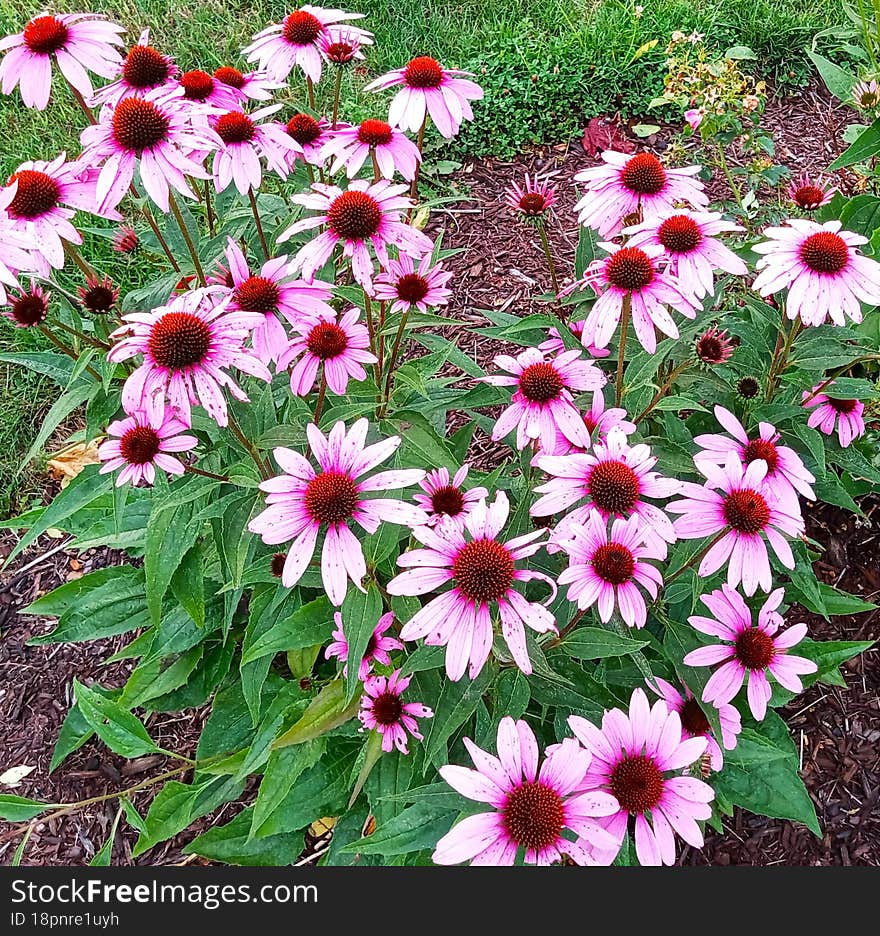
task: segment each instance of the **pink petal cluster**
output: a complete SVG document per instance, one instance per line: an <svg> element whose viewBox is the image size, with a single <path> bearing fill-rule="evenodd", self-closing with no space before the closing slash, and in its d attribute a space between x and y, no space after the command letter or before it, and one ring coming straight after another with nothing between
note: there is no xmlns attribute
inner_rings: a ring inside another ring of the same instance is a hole
<svg viewBox="0 0 880 936"><path fill-rule="evenodd" d="M392 662L388 651L404 649L404 645L393 636L384 636L393 623L394 615L391 611L380 617L374 630L370 637L358 669L358 679L363 682L367 679L374 663L390 666ZM349 653L348 639L345 634L342 613L337 611L333 614L336 627L332 632L334 640L325 650L325 659L337 658L343 665L343 675L347 675L347 664Z"/></svg>
<svg viewBox="0 0 880 936"><path fill-rule="evenodd" d="M490 495L485 487L479 485L464 491L463 486L470 467L465 463L455 473L451 480L448 468L444 467L429 472L419 484L425 494L414 494L413 500L429 514L428 526L434 526L441 522L463 526L469 514L478 503Z"/></svg>
<svg viewBox="0 0 880 936"><path fill-rule="evenodd" d="M415 310L424 314L431 308L447 304L453 292L446 285L454 274L443 269L441 262L434 263L430 254L426 254L417 264L406 254L401 252L397 260L391 259L374 281L374 298L390 303L387 310L389 314L402 313Z"/></svg>
<svg viewBox="0 0 880 936"><path fill-rule="evenodd" d="M249 114L237 109L228 110L211 119L211 124L221 142L213 157L212 171L214 184L218 192L223 192L232 181L239 193L243 195L260 188L262 181L262 168L261 159L265 159L268 167L281 176L287 178L290 154L297 148L283 125L266 119L281 108L281 103L262 108Z"/></svg>
<svg viewBox="0 0 880 936"><path fill-rule="evenodd" d="M116 487L129 483L136 487L142 480L149 485L154 484L156 468L173 475L183 475L185 466L171 454L190 450L198 444L197 437L185 434L189 426L176 416L170 408L161 413L149 414L143 411L136 411L119 420L111 422L106 429L107 435L113 437L101 443L98 449L98 457L103 463L100 469L101 474L121 469L116 479Z"/></svg>
<svg viewBox="0 0 880 936"><path fill-rule="evenodd" d="M337 129L321 151L321 155L324 160L334 159L329 171L333 176L344 167L349 180L354 178L368 159L375 157L375 164L383 178L392 179L396 171L409 182L414 178L421 156L419 149L402 131L382 121L369 119L356 126L345 126Z"/></svg>
<svg viewBox="0 0 880 936"><path fill-rule="evenodd" d="M382 750L387 753L396 748L404 755L408 754L407 734L418 740L424 740L415 719L433 717L433 711L426 705L416 702L404 702L402 696L410 684L412 676L403 677L399 668L389 676L374 676L365 678L358 717L364 727L379 732L382 738Z"/></svg>
<svg viewBox="0 0 880 936"><path fill-rule="evenodd" d="M836 423L839 443L842 447L847 447L856 439L865 434L866 428L864 420L864 405L860 400L836 398L816 391L833 386L833 381L828 384L819 384L810 391L804 391L802 397L804 407L813 409L808 418L808 427L817 428L826 435L832 434Z"/></svg>

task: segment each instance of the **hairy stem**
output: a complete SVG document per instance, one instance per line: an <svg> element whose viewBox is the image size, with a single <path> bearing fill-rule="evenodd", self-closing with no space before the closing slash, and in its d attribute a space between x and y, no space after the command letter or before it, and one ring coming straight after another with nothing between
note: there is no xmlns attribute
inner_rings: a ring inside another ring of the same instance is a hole
<svg viewBox="0 0 880 936"><path fill-rule="evenodd" d="M74 350L66 345L61 341L43 324L39 324L37 327L44 336L58 349L73 360L78 362L79 356ZM90 365L86 365L85 370L91 377L100 383L102 379L100 375Z"/></svg>
<svg viewBox="0 0 880 936"><path fill-rule="evenodd" d="M248 191L249 200L252 212L254 218L264 257L264 260L268 261L270 257L270 252L260 217L254 192L251 187Z"/></svg>
<svg viewBox="0 0 880 936"><path fill-rule="evenodd" d="M174 271L180 273L181 269L176 259L167 242L161 232L149 206L145 202L142 206L142 212L151 229L159 242ZM130 186L130 192L135 199L140 199L140 195L138 190L133 183Z"/></svg>
<svg viewBox="0 0 880 936"><path fill-rule="evenodd" d="M398 357L410 310L408 308L401 316L401 320L396 333L388 365L385 381L383 401L381 415L385 415L384 414L390 401L390 397L392 380Z"/></svg>
<svg viewBox="0 0 880 936"><path fill-rule="evenodd" d="M537 228L539 233L551 278L554 293L557 297L560 291L556 269L552 255L549 241L544 222L541 219L537 224Z"/></svg>
<svg viewBox="0 0 880 936"><path fill-rule="evenodd" d="M206 217L209 235L213 237L215 232L215 217L212 204L210 190L211 180L206 179L204 183L204 194L206 213Z"/></svg>
<svg viewBox="0 0 880 936"><path fill-rule="evenodd" d="M342 76L342 68L337 66L334 90L334 96L332 114L332 128L335 132L337 128Z"/></svg>
<svg viewBox="0 0 880 936"><path fill-rule="evenodd" d="M169 190L169 203L189 252L191 256L200 285L204 287L207 283L204 271L201 264L195 245L192 239L174 195Z"/></svg>
<svg viewBox="0 0 880 936"><path fill-rule="evenodd" d="M262 479L267 480L272 476L269 468L260 455L255 445L246 436L232 413L229 413L228 420L228 426L232 433L249 454L257 467Z"/></svg>
<svg viewBox="0 0 880 936"><path fill-rule="evenodd" d="M642 421L656 406L672 386L677 378L689 367L692 359L688 358L673 368L646 408L633 420L637 424Z"/></svg>
<svg viewBox="0 0 880 936"><path fill-rule="evenodd" d="M623 299L621 312L619 345L617 370L616 377L616 406L620 407L622 398L623 386L623 376L626 345L632 306L632 301L631 294L627 293Z"/></svg>

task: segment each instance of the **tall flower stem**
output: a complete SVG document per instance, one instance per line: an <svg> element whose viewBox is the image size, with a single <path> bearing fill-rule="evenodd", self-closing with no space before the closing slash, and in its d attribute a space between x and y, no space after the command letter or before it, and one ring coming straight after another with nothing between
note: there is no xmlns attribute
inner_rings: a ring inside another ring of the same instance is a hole
<svg viewBox="0 0 880 936"><path fill-rule="evenodd" d="M66 332L72 335L81 341L94 347L104 350L109 350L111 345L92 336L87 335L59 320L55 320L54 324Z"/></svg>
<svg viewBox="0 0 880 936"><path fill-rule="evenodd" d="M322 366L321 378L320 382L313 420L314 425L319 427L320 418L323 408L327 387L326 375Z"/></svg>
<svg viewBox="0 0 880 936"><path fill-rule="evenodd" d="M222 482L229 482L229 476L219 474L203 469L201 469L193 465L185 465L185 472L190 473Z"/></svg>
<svg viewBox="0 0 880 936"><path fill-rule="evenodd" d="M95 125L97 122L93 112L86 102L82 95L65 77L65 81L78 105L91 125Z"/></svg>
<svg viewBox="0 0 880 936"><path fill-rule="evenodd" d="M408 308L406 311L401 314L401 320L395 336L389 361L385 379L383 402L380 415L384 415L390 400L391 387L393 376L410 311Z"/></svg>
<svg viewBox="0 0 880 936"><path fill-rule="evenodd" d="M260 455L255 445L246 436L232 413L229 413L228 420L228 426L232 433L249 454L257 467L262 479L266 480L271 477L271 471Z"/></svg>
<svg viewBox="0 0 880 936"><path fill-rule="evenodd" d="M337 66L334 90L334 94L332 114L332 131L337 129L341 85L342 79L342 68Z"/></svg>
<svg viewBox="0 0 880 936"><path fill-rule="evenodd" d="M373 313L371 297L366 293L364 294L365 306L365 315L370 343L370 351L378 357L378 343ZM381 371L378 362L374 366L374 371L377 391L377 395L381 385Z"/></svg>
<svg viewBox="0 0 880 936"><path fill-rule="evenodd" d="M174 271L180 273L181 269L176 259L167 242L162 234L154 217L148 205L145 202L141 207L144 217L160 244ZM129 189L133 198L140 200L141 196L138 190L132 182Z"/></svg>
<svg viewBox="0 0 880 936"><path fill-rule="evenodd" d="M87 278L97 278L97 272L85 259L75 245L67 241L62 241L65 254L69 257Z"/></svg>
<svg viewBox="0 0 880 936"><path fill-rule="evenodd" d="M774 354L769 373L765 398L766 403L770 401L778 388L780 377L787 367L790 353L795 340L803 327L798 319L793 322L780 351L777 340L777 350Z"/></svg>
<svg viewBox="0 0 880 936"><path fill-rule="evenodd" d="M676 380L692 363L690 358L686 358L685 360L671 370L661 387L658 390L648 405L633 421L637 424L643 420L656 406L672 386Z"/></svg>
<svg viewBox="0 0 880 936"><path fill-rule="evenodd" d="M211 180L206 179L204 183L204 193L206 213L206 217L209 235L213 237L215 228L215 217L212 205L210 190Z"/></svg>
<svg viewBox="0 0 880 936"><path fill-rule="evenodd" d="M312 111L315 111L316 107L316 101L314 83L310 77L306 78L309 105Z"/></svg>
<svg viewBox="0 0 880 936"><path fill-rule="evenodd" d="M687 570L698 564L712 548L716 544L729 532L727 527L718 533L683 565L664 581L664 589L668 586Z"/></svg>
<svg viewBox="0 0 880 936"><path fill-rule="evenodd" d="M631 294L627 293L623 298L621 314L619 346L616 379L616 406L620 407L622 398L623 384L623 375L626 345L632 306L632 301Z"/></svg>
<svg viewBox="0 0 880 936"><path fill-rule="evenodd" d="M41 324L37 326L40 331L56 348L76 362L79 362L79 356L76 352L61 341L44 325ZM90 365L86 365L85 370L91 377L100 383L102 378Z"/></svg>
<svg viewBox="0 0 880 936"><path fill-rule="evenodd" d="M264 260L268 261L270 257L270 252L260 217L254 192L252 188L249 188L248 193L250 205L255 222L262 249L264 256Z"/></svg>
<svg viewBox="0 0 880 936"><path fill-rule="evenodd" d="M410 198L414 200L417 198L421 164L421 158L423 154L424 141L428 118L426 113L418 133L417 143L417 147L420 157L416 164L413 178L410 189ZM407 213L407 220L409 220L412 210L412 205Z"/></svg>
<svg viewBox="0 0 880 936"><path fill-rule="evenodd" d="M381 173L378 162L375 147L371 146L370 152L373 170L373 182L375 183L379 181L381 177Z"/></svg>
<svg viewBox="0 0 880 936"><path fill-rule="evenodd" d="M377 351L378 363L378 369L381 374L384 368L384 362L385 340L384 330L386 318L386 303L383 299L380 303L379 324L378 329L379 333L378 338L378 347Z"/></svg>
<svg viewBox="0 0 880 936"><path fill-rule="evenodd" d="M174 195L169 191L169 203L189 252L191 256L198 279L201 286L205 286L207 282L195 245L192 239Z"/></svg>
<svg viewBox="0 0 880 936"><path fill-rule="evenodd" d="M551 278L554 293L557 297L560 291L555 264L553 260L546 228L543 220L539 220L536 225L538 230Z"/></svg>
<svg viewBox="0 0 880 936"><path fill-rule="evenodd" d="M734 178L727 162L723 144L719 142L717 146L719 160L719 164L731 190L737 204L744 217L747 218L747 213L742 198L741 192L738 184Z"/></svg>

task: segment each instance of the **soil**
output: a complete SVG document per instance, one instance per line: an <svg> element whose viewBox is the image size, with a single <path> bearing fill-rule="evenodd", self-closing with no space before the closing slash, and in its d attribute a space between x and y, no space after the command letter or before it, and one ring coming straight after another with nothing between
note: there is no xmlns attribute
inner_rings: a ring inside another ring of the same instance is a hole
<svg viewBox="0 0 880 936"><path fill-rule="evenodd" d="M10 792L60 804L128 788L169 768L165 758L145 757L129 762L91 741L49 775L52 750L71 699L72 679L120 687L131 671L131 660L103 665L128 637L78 644L27 646L27 639L52 630L52 621L16 614L38 596L77 576L123 559L119 554L97 549L78 554L64 549L61 541L44 537L0 577L0 773L20 764L35 768ZM679 860L684 865L880 865L880 652L873 649L843 666L847 689L818 684L782 711L802 752L803 777L816 806L823 834L820 839L798 824L760 817L738 810L725 824L725 835L709 835L703 850L684 847ZM559 187L558 211L550 232L561 281L570 281L576 240L572 175L593 161L576 140L569 145L540 149L511 162L485 160L464 166L453 179L466 198L436 210L432 224L445 227L444 247L467 248L447 263L454 271L455 294L448 311L460 349L486 364L503 346L467 330L488 324L483 309L526 315L540 307L533 298L551 287L536 231L512 222L502 200L505 186L526 171L550 177ZM819 578L869 600L880 600L880 498L873 496L862 504L866 520L825 505L804 504L808 535L826 547L815 567ZM790 166L793 175L827 165L842 147L841 131L854 116L816 89L770 104L764 120L776 139L778 160ZM115 815L115 804L104 801L35 827L21 860L24 865L82 865L103 845ZM233 802L135 860L130 853L137 834L123 822L114 847L112 864L168 865L190 862L181 849L210 823L227 821L239 808ZM147 728L161 746L192 757L208 708L176 714L151 714ZM788 617L808 622L811 636L818 639L874 640L880 635L880 611L828 620L794 607ZM477 431L471 459L490 465L503 450ZM10 864L17 844L10 825L0 823L0 863ZM146 789L133 795L133 802L143 813L153 793ZM16 536L0 533L0 558L9 554ZM662 131L646 143L658 150L666 147L669 135ZM730 197L718 182L713 196Z"/></svg>

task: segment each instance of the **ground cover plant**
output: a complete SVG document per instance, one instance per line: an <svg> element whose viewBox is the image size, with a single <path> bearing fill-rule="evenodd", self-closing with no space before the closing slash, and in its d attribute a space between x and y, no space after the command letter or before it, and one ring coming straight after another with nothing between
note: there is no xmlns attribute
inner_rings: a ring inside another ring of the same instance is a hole
<svg viewBox="0 0 880 936"><path fill-rule="evenodd" d="M300 858L312 823L333 816L333 836L318 860L328 864L674 864L680 840L696 848L735 806L820 828L798 772L798 751L776 709L817 680L839 685L839 667L869 642L812 640L792 603L826 616L874 607L815 578L803 504L820 500L854 512L880 476L864 408L874 406L880 266L873 258L876 195L841 196L818 175L792 181L785 204L761 194L783 178L761 120L764 90L741 71L747 48L714 58L697 34L675 33L662 51L668 72L655 100L701 138L701 166L613 145L577 176L575 269L560 269L546 222L559 193L540 177L511 178L507 199L511 222L533 226L553 284L538 315L495 313L481 334L500 343L493 359L476 361L456 344L442 311L456 286L441 239L424 233L432 205L419 181L427 147L481 121L487 102L480 76L426 55L403 56L362 88L371 110L348 112L347 75L370 59L378 43L362 14L305 5L256 32L237 61L184 73L163 49L97 15L40 14L2 40L1 89L40 113L68 94L85 123L78 152L16 165L0 196L0 273L9 328L40 334L52 349L6 355L62 387L33 451L71 411L85 408L84 441L100 438L97 464L86 467L50 502L6 523L22 533L8 564L49 528L73 534L75 546L123 549L129 559L60 586L26 609L59 620L43 643L132 635L116 657L138 661L121 689L79 683L52 760L55 767L94 736L123 757L167 757L164 770L137 785L159 790L143 816L120 789L117 821L95 861L108 861L120 821L138 829L137 856L253 787L251 805L192 840L191 854L238 864L289 864ZM187 710L212 706L194 758L157 745L136 713ZM119 252L137 247L143 282L122 291L83 243L90 214L109 222ZM77 808L1 794L0 815L18 823L21 861L33 824ZM871 164L878 131L859 127L838 165ZM876 108L842 68L816 56L834 92ZM717 144L743 139L762 159L734 171ZM729 181L733 202L713 205L705 187L714 168ZM498 444L493 458L469 463L477 428Z"/></svg>

